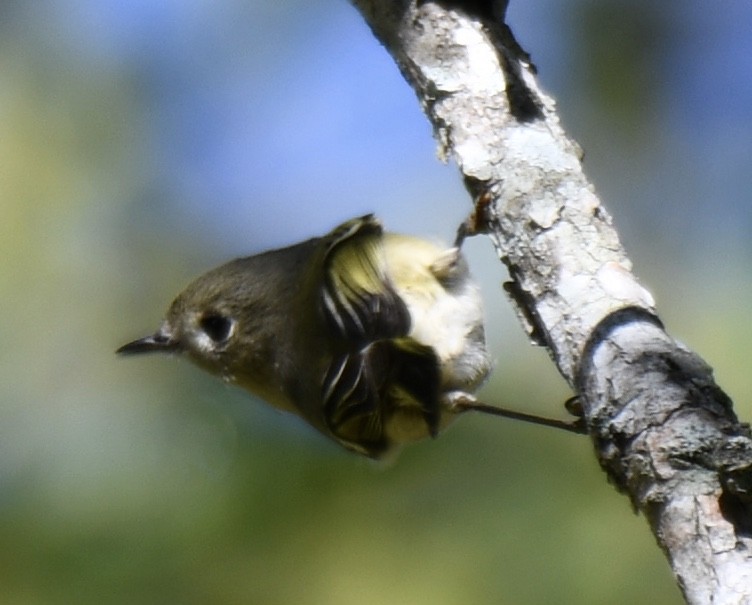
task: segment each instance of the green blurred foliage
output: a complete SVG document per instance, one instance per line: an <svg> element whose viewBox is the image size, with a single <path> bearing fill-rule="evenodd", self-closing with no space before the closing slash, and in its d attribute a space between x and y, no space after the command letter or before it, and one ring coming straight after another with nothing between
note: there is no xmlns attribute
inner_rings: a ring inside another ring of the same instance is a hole
<svg viewBox="0 0 752 605"><path fill-rule="evenodd" d="M0 207L0 283L4 313L0 325L3 392L0 429L0 600L8 605L214 603L302 604L485 603L680 603L678 589L644 522L606 482L584 438L482 417L466 417L437 441L415 445L389 465L374 465L339 450L294 420L272 411L175 359L116 360L114 347L155 327L164 306L191 276L207 268L220 253L200 222L159 184L159 158L142 76L125 66L50 51L40 39L6 26L0 45ZM663 284L659 301L670 328L709 360L743 416L750 417L748 288L741 257L720 259L724 270L701 280L678 257L662 256L646 267L649 282ZM498 369L483 394L485 399L554 414L568 394L544 353L529 346L508 309L488 321L499 360ZM583 45L601 43L619 57L602 56L587 66L592 81L631 83L620 91L605 93L600 109L640 127L643 114L634 108L654 47L629 52L629 45L610 46L612 27L629 36L667 26L622 8L628 18L615 21L607 10L593 9L575 34ZM480 268L489 298L499 296L496 269ZM662 249L631 235L644 259ZM470 254L485 265L490 251L473 241ZM157 232L154 222L171 225L170 233Z"/></svg>

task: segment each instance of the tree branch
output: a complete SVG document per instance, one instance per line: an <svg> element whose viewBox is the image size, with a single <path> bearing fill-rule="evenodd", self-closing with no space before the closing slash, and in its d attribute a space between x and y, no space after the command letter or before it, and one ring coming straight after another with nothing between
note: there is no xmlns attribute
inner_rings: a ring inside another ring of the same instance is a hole
<svg viewBox="0 0 752 605"><path fill-rule="evenodd" d="M529 335L546 347L562 375L579 395L599 461L614 484L648 520L689 604L752 604L752 446L748 427L738 422L728 398L714 382L711 369L698 356L670 338L657 317L652 298L631 273L631 265L609 217L582 171L580 149L562 130L553 100L539 88L531 61L502 20L507 3L476 0L353 0L377 37L391 53L433 125L442 158L454 158L475 201L473 223L489 234L511 278L507 291Z"/></svg>

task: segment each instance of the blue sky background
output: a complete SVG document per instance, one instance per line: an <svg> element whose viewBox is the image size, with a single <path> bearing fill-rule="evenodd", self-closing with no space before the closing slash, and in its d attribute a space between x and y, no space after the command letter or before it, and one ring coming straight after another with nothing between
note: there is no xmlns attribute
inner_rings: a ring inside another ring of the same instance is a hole
<svg viewBox="0 0 752 605"><path fill-rule="evenodd" d="M341 217L374 209L404 229L442 232L443 216L421 210L441 204L450 209L463 194L453 171L435 163L430 129L390 59L347 2L128 2L68 0L62 2L8 3L6 25L36 62L66 74L63 86L84 83L105 74L129 80L118 84L137 108L142 137L132 142L143 165L144 188L163 188L161 203L173 206L210 230L248 249L261 233L295 239L326 228ZM745 244L750 223L748 147L752 136L752 38L748 35L752 9L746 1L726 2L722 11L708 11L706 3L562 3L545 0L511 4L510 21L538 64L543 83L557 99L566 125L587 151L586 167L615 215L624 217L625 238L640 239L642 227L659 239L698 253L697 235L717 233ZM611 37L613 49L594 47L600 37ZM291 211L304 213L299 227L287 220Z"/></svg>

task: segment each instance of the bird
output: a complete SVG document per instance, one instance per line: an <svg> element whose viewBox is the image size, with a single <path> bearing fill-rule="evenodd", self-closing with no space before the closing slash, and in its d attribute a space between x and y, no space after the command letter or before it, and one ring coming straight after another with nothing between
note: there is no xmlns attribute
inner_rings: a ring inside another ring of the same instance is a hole
<svg viewBox="0 0 752 605"><path fill-rule="evenodd" d="M414 236L387 232L373 213L347 220L324 235L285 247L230 261L197 277L173 300L160 327L154 333L121 346L116 352L121 355L152 353L182 354L201 368L261 398L274 407L299 416L319 432L352 452L375 460L394 455L403 445L438 435L463 412L473 410L564 428L573 426L563 422L478 403L473 394L486 380L493 364L486 344L481 293L460 250L461 235L451 248Z"/></svg>

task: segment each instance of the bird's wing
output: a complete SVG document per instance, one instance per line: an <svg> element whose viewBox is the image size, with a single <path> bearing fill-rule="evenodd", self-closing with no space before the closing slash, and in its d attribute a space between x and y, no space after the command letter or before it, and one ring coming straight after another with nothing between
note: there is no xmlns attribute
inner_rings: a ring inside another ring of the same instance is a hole
<svg viewBox="0 0 752 605"><path fill-rule="evenodd" d="M378 458L391 446L385 427L398 408L406 410L425 421L427 433L434 435L438 429L440 412L439 403L440 367L435 351L430 347L419 344L408 336L411 328L410 312L404 301L396 292L389 276L384 250L383 230L379 221L370 214L344 223L325 236L327 243L324 255L321 306L323 314L333 329L342 339L339 353L333 358L322 384L323 409L326 422L333 435L345 446L368 456Z"/></svg>
<svg viewBox="0 0 752 605"><path fill-rule="evenodd" d="M425 434L436 435L440 420L439 394L440 372L438 361L433 349L408 338L376 341L361 350L344 354L332 361L323 382L323 410L327 425L337 440L349 449L373 458L378 458L392 446L385 424L398 411L421 419L425 424Z"/></svg>
<svg viewBox="0 0 752 605"><path fill-rule="evenodd" d="M321 302L323 313L334 329L345 339L354 343L366 343L383 339L406 336L410 329L410 314L404 302L395 291L389 279L383 248L382 227L379 221L371 214L344 223L335 229L326 237L328 244L325 250Z"/></svg>

